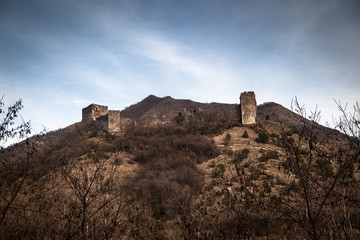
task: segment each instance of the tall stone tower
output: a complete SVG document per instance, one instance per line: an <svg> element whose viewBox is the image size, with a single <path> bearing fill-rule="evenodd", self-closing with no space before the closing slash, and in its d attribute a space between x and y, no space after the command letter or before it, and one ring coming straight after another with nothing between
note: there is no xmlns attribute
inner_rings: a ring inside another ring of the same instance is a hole
<svg viewBox="0 0 360 240"><path fill-rule="evenodd" d="M255 93L252 91L248 91L250 92L245 92L241 93L240 98L240 111L241 123L245 125L252 124L256 124L257 108L256 100L255 97Z"/></svg>

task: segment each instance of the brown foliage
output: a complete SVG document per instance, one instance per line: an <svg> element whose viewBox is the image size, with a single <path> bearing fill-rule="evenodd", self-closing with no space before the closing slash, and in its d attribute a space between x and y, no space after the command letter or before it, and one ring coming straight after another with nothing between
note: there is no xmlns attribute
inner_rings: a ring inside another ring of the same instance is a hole
<svg viewBox="0 0 360 240"><path fill-rule="evenodd" d="M125 185L134 198L141 198L150 205L153 211L153 215L157 218L165 217L170 219L176 217L177 207L182 196L181 192L185 189L189 189L190 193L196 195L200 190L203 178L201 172L197 169L197 164L214 157L218 155L219 151L213 143L205 136L189 134L184 127L169 126L153 127L141 127L127 132L122 142L122 147L134 155L137 162L141 163L141 168L136 177L128 180Z"/></svg>

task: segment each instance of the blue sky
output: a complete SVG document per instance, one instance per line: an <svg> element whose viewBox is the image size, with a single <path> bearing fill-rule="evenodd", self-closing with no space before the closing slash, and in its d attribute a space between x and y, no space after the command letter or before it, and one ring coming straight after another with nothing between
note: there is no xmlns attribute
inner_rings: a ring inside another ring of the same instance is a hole
<svg viewBox="0 0 360 240"><path fill-rule="evenodd" d="M352 104L359 100L360 80L360 2L343 0L309 1L270 1L266 0L242 1L188 0L176 1L130 1L40 0L1 0L0 5L0 94L4 94L5 103L10 103L21 97L25 107L22 112L23 119L30 120L35 131L40 131L43 126L52 131L81 120L81 109L92 103L108 105L110 109L122 109L141 100L150 94L204 102L238 103L241 92L251 90L255 91L258 104L272 100L290 109L291 100L296 96L309 109L314 109L317 104L322 113L322 124L326 121L332 122L332 116L338 115L333 98Z"/></svg>

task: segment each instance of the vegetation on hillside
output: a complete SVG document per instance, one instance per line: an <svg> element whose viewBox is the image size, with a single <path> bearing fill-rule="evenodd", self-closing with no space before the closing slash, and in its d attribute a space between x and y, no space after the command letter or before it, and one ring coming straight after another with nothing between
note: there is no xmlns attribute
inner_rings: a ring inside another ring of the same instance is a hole
<svg viewBox="0 0 360 240"><path fill-rule="evenodd" d="M295 100L293 109L297 114L290 127L274 121L270 116L267 120L259 120L257 126L242 126L234 116L234 109L197 112L187 114L181 113L171 119L154 123L145 119L133 119L120 135L111 135L104 132L98 123L72 125L68 128L31 138L26 142L1 150L1 189L0 208L1 212L0 235L2 239L277 239L358 239L360 235L359 163L360 149L360 110L357 104L351 114L339 104L342 116L337 122L338 129L346 134L334 134L333 130L326 131L316 123L320 114L315 111L308 120L306 110Z"/></svg>

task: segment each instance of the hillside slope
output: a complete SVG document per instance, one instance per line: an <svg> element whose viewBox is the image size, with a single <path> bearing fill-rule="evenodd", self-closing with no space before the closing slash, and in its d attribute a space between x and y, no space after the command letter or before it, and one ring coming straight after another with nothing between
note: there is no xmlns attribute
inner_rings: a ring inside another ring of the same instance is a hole
<svg viewBox="0 0 360 240"><path fill-rule="evenodd" d="M235 104L211 103L202 103L189 100L180 99L176 99L169 97L160 98L153 95L150 95L144 99L140 102L127 108L121 112L121 116L127 118L141 118L139 117L147 118L151 118L155 115L162 115L167 117L171 117L176 116L180 113L186 111L190 112L197 111L200 109L205 110L216 110L223 109L235 106Z"/></svg>
<svg viewBox="0 0 360 240"><path fill-rule="evenodd" d="M151 119L157 116L161 116L169 118L177 116L180 113L186 112L191 113L198 111L217 111L226 109L228 115L235 119L239 115L238 108L238 104L212 103L202 103L189 100L179 99L175 99L169 96L161 98L153 95L150 95L138 103L131 106L122 111L121 112L121 118L128 118L132 119L141 118ZM268 120L280 123L283 125L294 129L301 128L305 121L309 124L312 122L310 121L277 103L271 102L267 102L257 106L257 119L262 120ZM316 129L316 133L320 140L331 140L333 144L340 139L339 135L341 135L338 131L315 123Z"/></svg>
<svg viewBox="0 0 360 240"><path fill-rule="evenodd" d="M142 117L147 119L125 119L131 122L120 134L112 135L104 132L97 122L73 124L67 128L29 139L29 146L25 141L0 153L0 239L212 239L358 239L360 235L360 217L359 195L360 183L359 150L350 146L348 151L339 148L338 141L320 142L311 130L324 128L275 103L268 103L258 106L258 125L244 126L224 108L236 112L236 105L195 103L189 100L177 100L170 97L161 98L150 96L141 102L129 108L125 115ZM154 115L166 114L169 118L156 124L146 124ZM307 132L293 126L300 122L306 123ZM178 116L178 111L186 107L189 114ZM341 134L340 138L355 141ZM197 111L199 107L205 111Z"/></svg>

